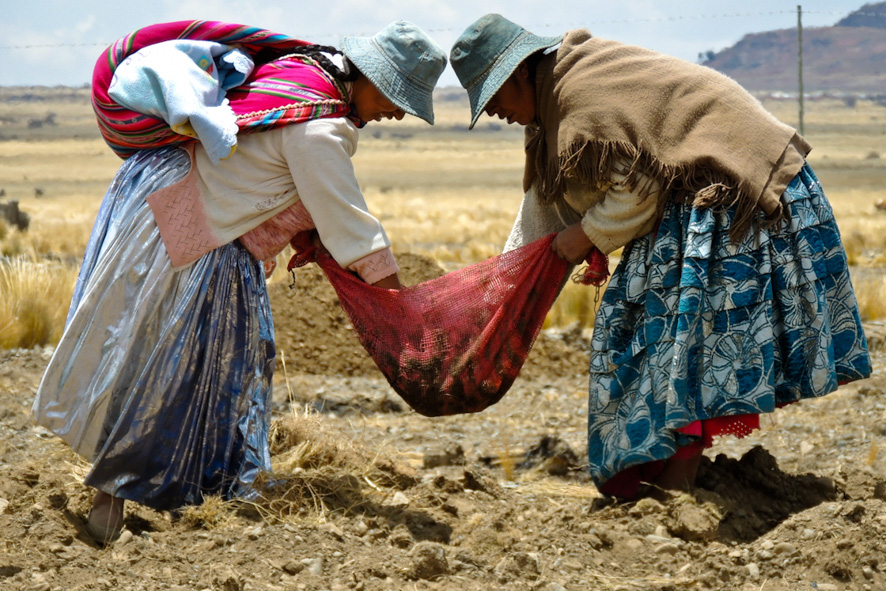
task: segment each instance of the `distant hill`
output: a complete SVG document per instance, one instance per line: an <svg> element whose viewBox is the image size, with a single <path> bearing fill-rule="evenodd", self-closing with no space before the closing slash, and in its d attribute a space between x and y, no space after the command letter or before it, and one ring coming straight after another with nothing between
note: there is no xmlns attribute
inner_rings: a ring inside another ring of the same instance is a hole
<svg viewBox="0 0 886 591"><path fill-rule="evenodd" d="M831 27L803 28L803 79L805 93L828 92L886 94L886 1L863 6ZM702 63L732 77L750 91L796 92L798 87L797 56L797 30L793 28L747 35L733 46L719 52L709 52L703 56Z"/></svg>

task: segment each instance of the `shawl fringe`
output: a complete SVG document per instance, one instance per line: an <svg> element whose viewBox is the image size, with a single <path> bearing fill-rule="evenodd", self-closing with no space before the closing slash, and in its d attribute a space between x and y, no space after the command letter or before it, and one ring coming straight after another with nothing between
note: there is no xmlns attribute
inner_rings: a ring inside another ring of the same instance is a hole
<svg viewBox="0 0 886 591"><path fill-rule="evenodd" d="M735 243L743 240L752 228L765 228L781 224L784 208L781 204L771 215L758 215L760 197L751 195L724 174L705 167L667 165L633 144L605 141L576 141L554 158L548 158L542 149L535 150L536 188L544 203L552 203L566 192L566 178L573 178L598 190L605 188L614 174L624 175L626 188L646 197L658 184L661 188L658 209L662 211L669 198L691 203L693 207L721 210L736 207L736 215L730 228L730 239Z"/></svg>
<svg viewBox="0 0 886 591"><path fill-rule="evenodd" d="M736 215L728 231L734 244L747 236L751 229L779 223L787 209L781 203L784 188L802 166L811 146L792 128L778 121L735 81L708 68L634 46L594 37L585 29L567 32L559 49L538 61L535 74L536 124L525 128L526 163L524 190L534 184L540 199L548 203L563 198L568 177L600 191L610 188L614 176L623 175L630 191L652 197L652 190L659 191L659 214L669 198L698 207L716 209L736 208Z"/></svg>

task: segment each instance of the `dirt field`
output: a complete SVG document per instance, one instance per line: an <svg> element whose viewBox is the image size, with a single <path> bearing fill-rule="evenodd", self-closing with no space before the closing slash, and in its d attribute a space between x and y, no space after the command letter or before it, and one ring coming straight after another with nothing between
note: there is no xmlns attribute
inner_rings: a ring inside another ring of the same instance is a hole
<svg viewBox="0 0 886 591"><path fill-rule="evenodd" d="M762 429L744 440L725 439L708 452L694 493L606 506L584 473L586 416L585 339L573 332L544 332L515 386L499 404L481 414L431 419L413 413L389 388L352 335L328 284L316 268L298 270L295 289L276 281L271 291L280 356L275 391L275 426L272 437L277 483L256 503L222 504L213 499L201 508L175 516L129 505L123 537L107 549L92 544L81 530L91 495L79 482L87 467L55 437L33 423L29 408L51 350L0 351L0 589L9 590L441 590L671 590L886 589L886 375L882 325L870 325L870 343L878 348L875 376L817 401L800 403L764 419ZM429 258L399 254L408 284L441 272Z"/></svg>
<svg viewBox="0 0 886 591"><path fill-rule="evenodd" d="M281 269L271 286L278 350L272 441L275 480L254 503L224 504L215 499L175 516L128 505L125 535L108 549L95 546L81 530L92 496L80 483L88 467L54 436L33 423L29 408L52 349L0 350L0 591L172 590L183 591L490 590L652 590L886 590L886 323L866 323L876 374L819 400L793 405L763 419L761 429L744 440L724 439L708 452L694 493L607 507L586 475L587 334L564 328L543 332L514 386L501 402L481 414L432 419L415 414L394 394L359 345L326 281L315 267L299 270L293 290ZM520 131L486 119L468 134L466 95L459 89L436 98L437 124L431 128L416 120L374 125L362 134L354 168L372 210L380 213L410 284L485 258L499 252L521 198L522 146ZM33 269L50 260L67 266L44 267L63 280L81 258L100 199L119 162L99 139L86 89L0 88L0 192L32 215L27 236L10 231L0 245L4 255L31 255ZM835 206L866 317L885 318L886 215L874 208L886 185L886 108L866 101L850 104L832 100L807 103L807 133L815 147L810 159ZM592 297L581 293L551 310L561 328L587 315ZM796 105L772 99L765 104L782 120L794 125ZM41 284L38 303L69 301L71 292Z"/></svg>

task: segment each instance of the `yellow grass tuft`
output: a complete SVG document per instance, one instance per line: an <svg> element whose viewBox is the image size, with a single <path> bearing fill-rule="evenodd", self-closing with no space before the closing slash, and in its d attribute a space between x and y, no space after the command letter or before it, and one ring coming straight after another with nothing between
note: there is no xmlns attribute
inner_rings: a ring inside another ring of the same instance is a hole
<svg viewBox="0 0 886 591"><path fill-rule="evenodd" d="M328 430L318 414L306 411L305 413L290 413L274 420L270 429L269 443L272 456L272 470L278 474L288 474L300 470L307 470L330 467L364 470L372 468L366 464L365 450L356 447L353 440L342 437L340 433Z"/></svg>
<svg viewBox="0 0 886 591"><path fill-rule="evenodd" d="M872 272L863 273L853 277L853 285L861 317L863 321L877 320L886 318L886 283L883 272L878 269Z"/></svg>
<svg viewBox="0 0 886 591"><path fill-rule="evenodd" d="M607 284L599 288L577 284L569 279L546 317L544 328L560 328L577 325L583 328L592 328L597 310L599 306L599 301Z"/></svg>
<svg viewBox="0 0 886 591"><path fill-rule="evenodd" d="M416 482L410 469L396 464L380 452L372 453L341 433L332 429L318 414L307 411L303 413L294 412L275 419L271 427L269 441L272 458L272 473L260 476L258 486L262 494L254 503L255 509L267 520L284 520L312 518L326 520L331 513L365 511L370 502L379 502L388 489L395 490L410 486Z"/></svg>
<svg viewBox="0 0 886 591"><path fill-rule="evenodd" d="M866 459L866 464L869 466L873 466L876 461L879 450L876 440L872 440L870 449L868 455Z"/></svg>
<svg viewBox="0 0 886 591"><path fill-rule="evenodd" d="M190 527L210 530L223 528L230 524L235 518L237 501L227 501L218 496L203 497L202 504L194 506L187 506L182 509L180 519L183 524Z"/></svg>
<svg viewBox="0 0 886 591"><path fill-rule="evenodd" d="M840 223L841 237L849 264L853 266L880 267L886 266L886 214L877 214L859 218L849 217Z"/></svg>
<svg viewBox="0 0 886 591"><path fill-rule="evenodd" d="M63 331L77 273L76 269L57 263L41 261L32 255L0 259L0 292L3 296L0 300L0 348L29 348L57 343Z"/></svg>

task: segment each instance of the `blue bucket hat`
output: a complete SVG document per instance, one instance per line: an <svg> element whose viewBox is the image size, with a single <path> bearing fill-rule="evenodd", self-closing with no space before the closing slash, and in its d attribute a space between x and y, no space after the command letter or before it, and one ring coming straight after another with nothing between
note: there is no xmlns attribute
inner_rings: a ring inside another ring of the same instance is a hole
<svg viewBox="0 0 886 591"><path fill-rule="evenodd" d="M442 49L417 26L405 21L395 21L372 37L343 37L342 42L342 52L373 84L381 93L397 107L432 124L434 120L432 96L434 88L447 63L446 56Z"/></svg>
<svg viewBox="0 0 886 591"><path fill-rule="evenodd" d="M498 14L487 14L476 21L466 29L456 41L450 53L450 61L462 85L468 91L472 117L469 128L473 127L489 101L504 83L524 60L537 51L551 47L561 42L564 36L548 37L539 37Z"/></svg>

